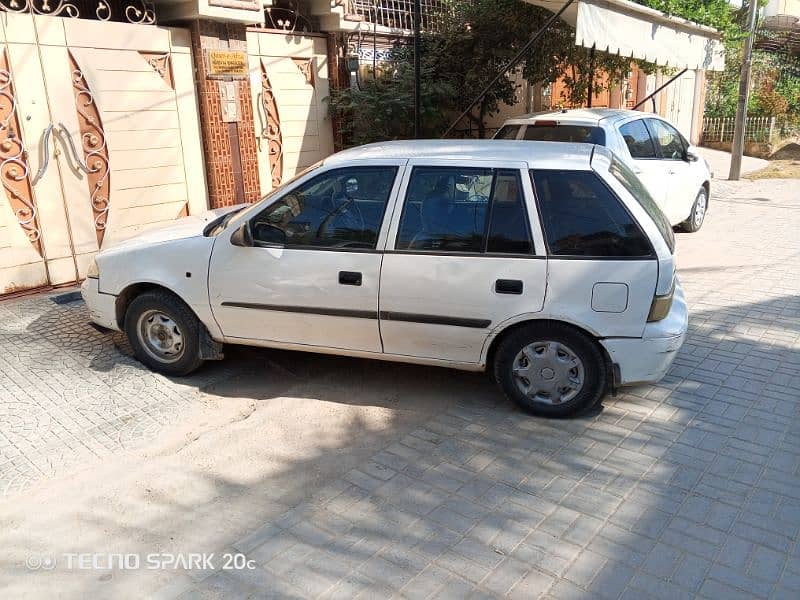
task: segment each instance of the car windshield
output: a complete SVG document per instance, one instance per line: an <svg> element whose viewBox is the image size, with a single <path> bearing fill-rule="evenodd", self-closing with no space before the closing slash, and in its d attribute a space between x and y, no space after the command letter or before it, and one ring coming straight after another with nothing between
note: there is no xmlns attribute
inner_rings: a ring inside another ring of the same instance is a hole
<svg viewBox="0 0 800 600"><path fill-rule="evenodd" d="M600 145L605 145L605 136L604 132L600 127L592 126L557 124L553 122L543 123L536 122L527 126L523 139L531 141L550 141L561 142L590 143Z"/></svg>
<svg viewBox="0 0 800 600"><path fill-rule="evenodd" d="M675 243L674 233L668 219L664 214L642 182L630 168L616 158L612 158L609 171L641 205L655 223L671 252L674 253Z"/></svg>

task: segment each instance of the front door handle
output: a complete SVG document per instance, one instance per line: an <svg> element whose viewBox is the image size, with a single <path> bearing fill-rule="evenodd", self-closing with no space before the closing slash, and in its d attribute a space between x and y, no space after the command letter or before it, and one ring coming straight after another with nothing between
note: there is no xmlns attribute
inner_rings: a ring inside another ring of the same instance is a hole
<svg viewBox="0 0 800 600"><path fill-rule="evenodd" d="M362 272L340 271L338 277L339 283L344 285L362 286Z"/></svg>
<svg viewBox="0 0 800 600"><path fill-rule="evenodd" d="M495 283L495 292L499 294L506 294L521 295L523 292L523 283L521 280L503 279L498 279Z"/></svg>
<svg viewBox="0 0 800 600"><path fill-rule="evenodd" d="M49 142L53 129L53 125L50 123L43 133L43 161L35 176L31 182L31 184L35 186L41 178L42 178L48 167L50 158L49 146Z"/></svg>

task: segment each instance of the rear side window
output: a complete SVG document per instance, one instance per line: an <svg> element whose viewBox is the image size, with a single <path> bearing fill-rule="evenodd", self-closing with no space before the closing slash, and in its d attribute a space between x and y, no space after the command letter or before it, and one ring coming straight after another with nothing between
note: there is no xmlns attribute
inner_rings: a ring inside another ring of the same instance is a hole
<svg viewBox="0 0 800 600"><path fill-rule="evenodd" d="M598 176L593 171L535 170L532 174L550 255L558 256L615 257L648 257L652 255L652 248L644 233L620 201Z"/></svg>
<svg viewBox="0 0 800 600"><path fill-rule="evenodd" d="M505 125L495 134L494 139L514 140L517 136L521 126L519 125Z"/></svg>
<svg viewBox="0 0 800 600"><path fill-rule="evenodd" d="M535 141L549 141L583 143L590 143L600 145L605 145L605 132L599 127L559 124L551 123L553 124L533 123L527 127L524 136L524 140Z"/></svg>
<svg viewBox="0 0 800 600"><path fill-rule="evenodd" d="M645 159L652 159L657 157L656 151L648 130L643 120L639 119L625 124L620 127L620 132L627 146L632 158Z"/></svg>
<svg viewBox="0 0 800 600"><path fill-rule="evenodd" d="M467 167L414 167L411 176L396 243L397 250L418 251L519 254L528 254L533 251L519 170L473 168Z"/></svg>

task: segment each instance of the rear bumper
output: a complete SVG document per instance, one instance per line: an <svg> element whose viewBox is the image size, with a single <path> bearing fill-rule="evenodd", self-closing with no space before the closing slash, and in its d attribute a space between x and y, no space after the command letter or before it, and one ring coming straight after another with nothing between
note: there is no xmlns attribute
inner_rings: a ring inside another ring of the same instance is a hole
<svg viewBox="0 0 800 600"><path fill-rule="evenodd" d="M642 338L607 338L600 341L619 370L619 385L626 385L657 382L667 373L685 339L688 326L688 312L683 291L680 285L677 281L672 305L669 315L661 321L646 324Z"/></svg>
<svg viewBox="0 0 800 600"><path fill-rule="evenodd" d="M106 329L115 330L120 330L116 320L116 296L109 294L104 294L99 292L99 280L94 278L86 278L81 286L81 294L89 312L89 318L91 322Z"/></svg>

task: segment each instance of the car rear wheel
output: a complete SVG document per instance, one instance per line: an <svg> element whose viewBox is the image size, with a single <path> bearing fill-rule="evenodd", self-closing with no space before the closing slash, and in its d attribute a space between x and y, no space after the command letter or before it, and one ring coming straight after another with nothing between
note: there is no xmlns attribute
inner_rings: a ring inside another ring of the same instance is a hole
<svg viewBox="0 0 800 600"><path fill-rule="evenodd" d="M150 291L136 297L129 305L125 317L125 331L137 359L153 370L169 375L179 376L188 374L198 368L204 362L199 356L200 329L202 325L185 303L172 294L164 291Z"/></svg>
<svg viewBox="0 0 800 600"><path fill-rule="evenodd" d="M702 227L708 206L708 193L705 187L701 187L697 195L690 214L689 218L681 224L683 230L689 232L696 232Z"/></svg>
<svg viewBox="0 0 800 600"><path fill-rule="evenodd" d="M494 374L497 381L507 397L528 413L541 416L556 417L572 416L596 404L606 391L607 378L604 359L600 351L591 339L570 327L557 324L533 324L522 326L501 341L495 355Z"/></svg>

